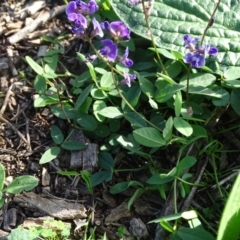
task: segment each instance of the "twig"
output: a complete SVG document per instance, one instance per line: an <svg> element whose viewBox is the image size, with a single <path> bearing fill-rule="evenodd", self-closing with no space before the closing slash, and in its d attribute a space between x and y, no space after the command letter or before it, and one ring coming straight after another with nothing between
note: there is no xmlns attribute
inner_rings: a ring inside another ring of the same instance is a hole
<svg viewBox="0 0 240 240"><path fill-rule="evenodd" d="M31 142L29 132L29 123L28 125L29 121L29 120L26 116L25 112L22 112L23 115L25 119L26 125L26 136L28 143L28 150L31 151L32 151L31 144Z"/></svg>
<svg viewBox="0 0 240 240"><path fill-rule="evenodd" d="M15 131L22 140L27 144L28 144L28 142L23 135L19 132L17 128L7 120L0 114L0 121L1 121L5 123L13 129L13 131Z"/></svg>
<svg viewBox="0 0 240 240"><path fill-rule="evenodd" d="M47 10L42 11L39 15L30 25L25 27L15 34L8 38L9 43L12 44L16 43L23 39L27 34L32 32L38 27L43 25L49 20L65 11L66 6L65 5L63 6L58 6L54 8L50 11L45 11Z"/></svg>
<svg viewBox="0 0 240 240"><path fill-rule="evenodd" d="M189 209L189 207L191 203L197 189L197 186L194 186L191 190L191 191L188 196L184 202L183 207L182 205L181 212L187 211L185 210ZM202 166L201 170L197 179L194 183L195 184L199 184L200 181L204 172L208 162L208 157L205 161L204 165Z"/></svg>
<svg viewBox="0 0 240 240"><path fill-rule="evenodd" d="M7 106L8 101L11 94L12 95L13 94L12 90L14 83L9 87L4 100L2 107L0 111L0 114L4 114L5 110Z"/></svg>
<svg viewBox="0 0 240 240"><path fill-rule="evenodd" d="M240 170L237 170L237 171L228 176L224 179L219 182L218 185L219 186L220 186L224 184L232 178L239 174L240 172ZM216 184L211 187L213 189L217 188L217 184Z"/></svg>

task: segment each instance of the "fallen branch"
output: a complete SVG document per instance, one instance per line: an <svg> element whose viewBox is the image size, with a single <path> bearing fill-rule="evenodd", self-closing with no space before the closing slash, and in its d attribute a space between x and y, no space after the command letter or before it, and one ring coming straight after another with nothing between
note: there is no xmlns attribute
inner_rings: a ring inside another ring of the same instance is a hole
<svg viewBox="0 0 240 240"><path fill-rule="evenodd" d="M29 25L25 27L15 34L8 38L8 40L10 44L14 44L18 42L23 39L26 35L32 32L40 26L44 25L47 21L64 12L66 7L65 5L63 6L58 6L54 8L50 11L45 11L47 10L42 11L36 19Z"/></svg>

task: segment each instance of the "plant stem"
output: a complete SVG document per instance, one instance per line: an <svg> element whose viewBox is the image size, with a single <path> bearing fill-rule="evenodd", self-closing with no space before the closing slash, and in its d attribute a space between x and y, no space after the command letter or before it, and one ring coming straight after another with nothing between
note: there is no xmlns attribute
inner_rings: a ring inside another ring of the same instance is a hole
<svg viewBox="0 0 240 240"><path fill-rule="evenodd" d="M202 45L205 37L208 30L212 25L212 22L214 18L214 16L218 8L221 1L222 0L218 0L218 1L214 9L214 10L209 19L208 24L205 29L203 34L202 37L200 44L201 45Z"/></svg>
<svg viewBox="0 0 240 240"><path fill-rule="evenodd" d="M141 3L143 8L145 20L148 31L148 33L145 33L148 35L149 33L151 40L151 41L155 50L156 56L157 54L158 61L165 75L169 76L168 73L165 68L162 61L160 56L157 50L157 48L154 40L153 37L149 23L147 14L147 10L144 4L144 0L141 0Z"/></svg>

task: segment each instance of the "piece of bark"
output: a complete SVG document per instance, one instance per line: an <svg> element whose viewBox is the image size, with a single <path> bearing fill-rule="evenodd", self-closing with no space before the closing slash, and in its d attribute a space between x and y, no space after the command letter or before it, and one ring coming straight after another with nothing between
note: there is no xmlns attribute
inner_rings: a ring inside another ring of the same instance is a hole
<svg viewBox="0 0 240 240"><path fill-rule="evenodd" d="M18 205L28 209L32 209L34 212L34 209L52 217L57 218L61 220L70 219L81 218L85 218L87 217L85 208L82 204L69 202L63 199L53 198L45 198L40 195L41 194L36 194L32 192L27 192L20 195L16 195L13 200Z"/></svg>
<svg viewBox="0 0 240 240"><path fill-rule="evenodd" d="M78 141L87 145L87 148L83 150L77 151L71 151L70 168L73 169L78 169L80 168L92 172L97 168L98 160L97 153L98 155L98 145L93 143L90 143L89 139L86 138L81 130L79 130L75 129L71 135L69 139L70 140L74 141Z"/></svg>
<svg viewBox="0 0 240 240"><path fill-rule="evenodd" d="M148 231L145 224L144 224L140 218L133 218L130 222L130 226L129 230L132 234L135 237L139 240L142 238L143 238L149 235L148 232Z"/></svg>
<svg viewBox="0 0 240 240"><path fill-rule="evenodd" d="M12 208L8 210L7 211L5 215L4 214L3 226L3 230L7 231L11 231L12 228L16 226L17 218L17 210L16 208Z"/></svg>
<svg viewBox="0 0 240 240"><path fill-rule="evenodd" d="M111 210L109 215L105 218L105 224L107 225L117 221L122 218L126 217L130 217L131 215L131 213L127 206L127 203L126 202L122 202L122 204L121 204L115 208Z"/></svg>

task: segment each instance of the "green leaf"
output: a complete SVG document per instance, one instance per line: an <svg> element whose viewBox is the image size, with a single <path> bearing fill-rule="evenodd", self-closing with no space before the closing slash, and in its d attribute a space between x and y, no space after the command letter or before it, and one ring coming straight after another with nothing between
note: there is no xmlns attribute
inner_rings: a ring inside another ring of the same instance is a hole
<svg viewBox="0 0 240 240"><path fill-rule="evenodd" d="M77 51L77 56L83 61L85 62L89 70L89 72L93 80L96 81L96 74L93 66L91 62L87 62L85 56L82 54L78 52Z"/></svg>
<svg viewBox="0 0 240 240"><path fill-rule="evenodd" d="M175 113L176 117L179 117L181 113L182 103L182 96L181 91L180 91L176 93L175 102L174 100Z"/></svg>
<svg viewBox="0 0 240 240"><path fill-rule="evenodd" d="M107 107L103 109L98 112L99 114L108 118L118 118L123 116L122 112L118 109L120 108L114 107Z"/></svg>
<svg viewBox="0 0 240 240"><path fill-rule="evenodd" d="M59 147L55 146L53 147L52 147L45 152L42 156L39 162L41 164L43 164L51 161L57 157L61 150Z"/></svg>
<svg viewBox="0 0 240 240"><path fill-rule="evenodd" d="M38 234L36 237L30 230L27 230L22 227L19 227L15 229L12 229L10 234L7 238L7 240L26 240L26 239L30 240L34 240L38 238Z"/></svg>
<svg viewBox="0 0 240 240"><path fill-rule="evenodd" d="M146 183L151 184L155 184L159 185L164 184L173 180L174 179L173 176L168 176L165 174L155 174L149 178L146 182Z"/></svg>
<svg viewBox="0 0 240 240"><path fill-rule="evenodd" d="M206 231L202 228L200 227L196 227L198 228L180 228L177 233L178 236L185 240L215 240L215 239L210 233ZM231 234L231 237L228 239L234 239Z"/></svg>
<svg viewBox="0 0 240 240"><path fill-rule="evenodd" d="M186 121L180 117L175 117L173 121L174 126L176 129L178 131L185 136L187 136L187 137L191 135L193 132L193 130L190 124Z"/></svg>
<svg viewBox="0 0 240 240"><path fill-rule="evenodd" d="M83 150L87 148L88 147L84 144L80 142L76 141L64 141L61 145L61 147L67 150Z"/></svg>
<svg viewBox="0 0 240 240"><path fill-rule="evenodd" d="M180 90L184 89L186 87L178 84L168 84L168 85L161 89L158 89L155 95L155 100L160 103L165 102L171 98L174 94Z"/></svg>
<svg viewBox="0 0 240 240"><path fill-rule="evenodd" d="M214 83L217 77L212 74L208 73L191 73L189 77L189 86L196 86L207 87ZM188 76L186 75L180 80L180 84L186 86L187 84L187 80Z"/></svg>
<svg viewBox="0 0 240 240"><path fill-rule="evenodd" d="M64 119L71 119L75 118L76 114L76 110L71 108L72 107L65 106L64 105L62 110L61 106L51 106L51 112L56 116L59 118Z"/></svg>
<svg viewBox="0 0 240 240"><path fill-rule="evenodd" d="M175 230L174 229L169 222L164 219L161 219L160 221L160 225L166 230L169 232L174 232Z"/></svg>
<svg viewBox="0 0 240 240"><path fill-rule="evenodd" d="M127 205L128 209L130 209L134 201L143 193L144 193L145 189L143 188L140 188L136 189L136 190L129 200L128 199L128 204Z"/></svg>
<svg viewBox="0 0 240 240"><path fill-rule="evenodd" d="M84 102L88 96L93 86L92 84L90 85L84 89L77 99L74 105L74 109L77 110L80 108L80 107Z"/></svg>
<svg viewBox="0 0 240 240"><path fill-rule="evenodd" d="M25 58L27 62L34 71L39 75L43 75L44 73L44 72L43 68L30 57L28 56L25 57Z"/></svg>
<svg viewBox="0 0 240 240"><path fill-rule="evenodd" d="M163 130L163 137L167 142L171 140L172 134L173 125L173 121L172 117L168 117L170 118L166 121L165 128Z"/></svg>
<svg viewBox="0 0 240 240"><path fill-rule="evenodd" d="M199 86L195 86L191 85L190 87L189 85L189 94L202 95L218 98L221 98L222 96L221 94L217 93L217 92L205 87Z"/></svg>
<svg viewBox="0 0 240 240"><path fill-rule="evenodd" d="M23 191L29 191L31 190L38 185L38 179L32 176L31 176L25 175L27 176L21 176L16 178L2 191L7 192L14 194L17 194Z"/></svg>
<svg viewBox="0 0 240 240"><path fill-rule="evenodd" d="M176 213L174 214L169 215L156 219L152 220L148 223L158 223L162 220L164 219L166 221L171 221L176 220L181 218L181 213Z"/></svg>
<svg viewBox="0 0 240 240"><path fill-rule="evenodd" d="M103 122L105 119L105 117L99 114L98 113L98 112L108 106L106 104L104 101L100 100L96 100L93 105L93 111L94 115L99 122Z"/></svg>
<svg viewBox="0 0 240 240"><path fill-rule="evenodd" d="M240 68L238 67L232 67L228 68L224 73L224 76L226 80L232 80L239 79L240 77Z"/></svg>
<svg viewBox="0 0 240 240"><path fill-rule="evenodd" d="M146 127L144 128L138 129L134 131L133 132L134 139L142 145L145 146L153 148L158 147L164 146L166 143L166 142L163 138L159 131L154 128L150 127Z"/></svg>
<svg viewBox="0 0 240 240"><path fill-rule="evenodd" d="M142 188L144 187L140 182L136 181L131 181L127 182L121 182L116 184L110 188L109 192L112 194L117 194L126 190L131 186L137 186Z"/></svg>
<svg viewBox="0 0 240 240"><path fill-rule="evenodd" d="M191 156L187 156L185 157L181 160L177 166L177 174L178 176L182 174L184 170L191 168L197 161L196 158L195 158Z"/></svg>
<svg viewBox="0 0 240 240"><path fill-rule="evenodd" d="M40 94L44 94L46 92L47 88L46 79L42 76L41 75L37 75L34 81L34 89Z"/></svg>
<svg viewBox="0 0 240 240"><path fill-rule="evenodd" d="M239 192L240 186L240 174L238 174L226 204L221 219L218 232L217 240L226 240L231 239L236 240L239 238L240 230L239 226L240 218L239 210L240 208L240 190Z"/></svg>
<svg viewBox="0 0 240 240"><path fill-rule="evenodd" d="M148 78L143 77L139 74L138 73L136 74L139 81L140 87L142 92L145 94L149 97L154 97L155 89L155 88L152 82L147 79Z"/></svg>
<svg viewBox="0 0 240 240"><path fill-rule="evenodd" d="M77 123L81 126L87 130L92 130L92 131L96 129L97 129L97 122L95 118L91 115L90 115L83 113L79 113L76 118Z"/></svg>
<svg viewBox="0 0 240 240"><path fill-rule="evenodd" d="M126 112L128 113L124 113L124 118L125 118L130 122L132 127L138 127L140 128L147 127L147 124L145 120L144 119L144 115L142 119L137 113L133 112Z"/></svg>
<svg viewBox="0 0 240 240"><path fill-rule="evenodd" d="M101 89L93 88L91 91L91 96L95 99L103 99L107 98L107 94L102 90Z"/></svg>
<svg viewBox="0 0 240 240"><path fill-rule="evenodd" d="M0 192L3 188L5 179L5 171L4 167L0 162Z"/></svg>
<svg viewBox="0 0 240 240"><path fill-rule="evenodd" d="M91 183L91 177L90 179L91 175L90 172L89 172L86 170L82 170L81 172L81 176L87 185L88 191L91 193L89 194L93 194L93 191Z"/></svg>
<svg viewBox="0 0 240 240"><path fill-rule="evenodd" d="M65 176L76 176L80 175L78 172L74 171L57 171L57 173Z"/></svg>
<svg viewBox="0 0 240 240"><path fill-rule="evenodd" d="M231 95L231 105L235 112L239 115L240 115L240 90L234 89L233 88Z"/></svg>
<svg viewBox="0 0 240 240"><path fill-rule="evenodd" d="M100 80L100 86L105 90L111 90L114 85L113 80L112 74L111 72L107 72L103 74Z"/></svg>
<svg viewBox="0 0 240 240"><path fill-rule="evenodd" d="M201 37L208 24L209 18L213 12L217 3L210 0L180 1L155 0L148 20L150 25L150 29L155 29L152 32L156 45L162 48L174 50L185 53L189 51L184 48L183 36L190 33L193 36ZM240 36L239 27L240 23L239 0L235 0L231 1L227 1L221 2L214 17L215 21L206 33L206 41L212 45L218 47L219 51L218 55L213 58L209 58L208 61L217 61L220 65L231 66L240 66L240 44L239 40ZM144 38L150 39L150 35L146 33L148 32L146 25L142 5L132 7L124 0L111 0L111 5L116 13L132 32Z"/></svg>
<svg viewBox="0 0 240 240"><path fill-rule="evenodd" d="M5 202L4 197L3 199L1 195L0 200L0 209L1 209Z"/></svg>
<svg viewBox="0 0 240 240"><path fill-rule="evenodd" d="M128 89L125 93L125 91L122 93L123 95L130 104L133 108L134 107L139 103L139 98L141 94L141 90L140 90L139 86L131 86L133 87L129 88ZM131 111L131 110L127 104L126 104L124 100L122 100L122 104L121 104L123 112L124 111Z"/></svg>
<svg viewBox="0 0 240 240"><path fill-rule="evenodd" d="M223 96L219 99L212 99L213 104L216 106L225 106L229 103L230 97L229 93L224 89L220 89L215 92L222 95Z"/></svg>
<svg viewBox="0 0 240 240"><path fill-rule="evenodd" d="M106 170L98 172L97 172L91 175L90 180L91 178L91 183L92 187L94 187L103 182L109 179L110 178L112 178L112 171Z"/></svg>
<svg viewBox="0 0 240 240"><path fill-rule="evenodd" d="M63 142L64 138L64 136L62 132L56 125L52 125L51 128L51 136L53 140L56 144L61 144Z"/></svg>
<svg viewBox="0 0 240 240"><path fill-rule="evenodd" d="M101 152L101 154L100 152L98 156L99 158L99 167L100 167L106 170L113 171L114 165L114 161L110 153L106 152Z"/></svg>
<svg viewBox="0 0 240 240"><path fill-rule="evenodd" d="M95 134L100 137L104 137L102 138L109 136L111 132L109 127L107 125L103 124L100 125L99 124L97 130L95 130Z"/></svg>

